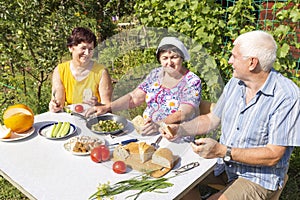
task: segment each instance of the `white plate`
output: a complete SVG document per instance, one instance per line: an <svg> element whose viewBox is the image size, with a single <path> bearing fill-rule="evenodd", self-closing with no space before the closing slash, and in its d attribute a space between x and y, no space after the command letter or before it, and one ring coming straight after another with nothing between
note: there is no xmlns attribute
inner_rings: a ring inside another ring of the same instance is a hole
<svg viewBox="0 0 300 200"><path fill-rule="evenodd" d="M72 104L64 107L71 110L70 111L78 113L75 111L75 106L78 105L82 105L83 107L83 112L79 113L80 114L84 116L88 109L92 107L91 106L87 104L77 103L79 104Z"/></svg>
<svg viewBox="0 0 300 200"><path fill-rule="evenodd" d="M68 140L64 145L65 150L75 155L89 155L91 151L92 148L102 144L105 145L105 140L102 138L87 136L76 136L78 137L73 137ZM90 148L87 152L77 152L73 151L73 148L76 142L80 142L84 144L88 144Z"/></svg>
<svg viewBox="0 0 300 200"><path fill-rule="evenodd" d="M6 139L0 139L0 141L4 141L7 142L21 140L26 138L30 136L34 133L35 129L33 126L32 128L27 131L23 133L19 133L13 132L12 133L11 137Z"/></svg>
<svg viewBox="0 0 300 200"><path fill-rule="evenodd" d="M70 124L70 128L68 134L64 135L66 136L56 138L48 137L47 134L48 131L51 131L53 125L59 123L57 122L50 122L52 123L48 123L43 126L39 129L38 134L48 139L55 140L62 139L70 136L71 135L75 134L77 129L77 127L71 123Z"/></svg>

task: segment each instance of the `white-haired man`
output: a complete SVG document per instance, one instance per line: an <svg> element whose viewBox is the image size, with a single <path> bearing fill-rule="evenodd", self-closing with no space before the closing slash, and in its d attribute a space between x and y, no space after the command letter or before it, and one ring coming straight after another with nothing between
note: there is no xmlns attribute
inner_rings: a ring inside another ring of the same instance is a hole
<svg viewBox="0 0 300 200"><path fill-rule="evenodd" d="M227 83L221 96L212 112L206 115L200 116L190 121L180 125L169 125L177 135L173 136L160 130L163 135L169 139L184 135L201 135L215 129L221 124L221 136L219 142L210 138L202 138L194 141L192 145L193 151L205 158L218 158L218 163L213 173L202 182L202 184L214 183L223 184L225 188L208 199L227 199L231 200L252 199L270 199L276 192L282 188L289 165L290 156L295 146L300 146L300 89L293 82L274 70L273 65L276 59L277 44L271 35L263 31L252 31L240 35L234 42L234 46L229 62L233 68L233 78ZM200 199L199 192L189 194L197 194Z"/></svg>

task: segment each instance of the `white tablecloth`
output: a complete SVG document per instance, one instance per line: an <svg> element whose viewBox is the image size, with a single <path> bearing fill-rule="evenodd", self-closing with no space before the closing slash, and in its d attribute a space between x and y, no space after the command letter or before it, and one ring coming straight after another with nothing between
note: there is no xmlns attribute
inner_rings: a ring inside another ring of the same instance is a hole
<svg viewBox="0 0 300 200"><path fill-rule="evenodd" d="M72 154L64 149L63 145L69 138L58 140L50 140L42 136L37 133L40 127L45 125L46 121L68 121L78 127L77 135L87 135L100 137L104 138L107 143L113 143L134 137L141 141L154 142L158 136L146 136L142 137L135 132L131 123L129 123L127 128L130 133L113 139L107 135L99 135L92 132L86 127L84 120L66 113L52 113L48 112L35 116L35 133L29 137L23 140L7 142L0 141L0 169L3 175L31 198L41 200L83 200L87 199L96 191L99 183L105 183L109 181L112 184L122 180L126 180L141 173L131 170L124 174L118 174L114 173L111 167L113 162L109 161L101 163L96 163L91 160L89 156L77 156ZM172 143L165 139L160 142L160 147L169 147L176 154L182 158L175 168L182 166L191 162L198 161L201 165L196 168L168 180L174 184L173 186L163 190L169 193L146 193L140 196L140 199L175 199L180 197L206 176L216 163L216 159L204 159L195 154L188 143ZM115 199L125 199L125 197L136 192L129 191L116 196ZM171 171L165 177L169 177L175 174Z"/></svg>

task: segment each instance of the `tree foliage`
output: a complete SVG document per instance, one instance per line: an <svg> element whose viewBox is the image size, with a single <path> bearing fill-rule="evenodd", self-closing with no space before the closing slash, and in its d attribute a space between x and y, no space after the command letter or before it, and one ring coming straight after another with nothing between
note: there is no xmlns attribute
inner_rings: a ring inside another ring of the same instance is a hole
<svg viewBox="0 0 300 200"><path fill-rule="evenodd" d="M197 69L190 68L197 72L204 82L204 98L208 98L214 100L219 93L217 86L220 82L217 77L220 71L222 79L225 83L231 78L231 67L228 63L233 40L242 33L257 29L261 29L269 31L277 41L278 47L278 58L275 64L275 68L295 81L299 86L299 74L294 72L297 68L296 63L296 59L291 53L290 48L294 47L299 50L299 38L297 38L296 29L299 33L299 17L300 19L299 4L296 0L292 0L284 2L278 2L274 4L273 14L276 19L266 19L262 21L259 20L260 9L263 9L261 5L252 0L240 1L236 1L230 6L224 7L217 1L205 0L201 1L191 0L187 1L179 0L167 0L163 1L157 0L137 0L135 7L136 15L142 25L148 27L163 27L183 34L193 39L195 43L201 44L209 56L199 60ZM189 46L192 53L194 48ZM200 51L199 47L196 51ZM193 59L198 58L198 55Z"/></svg>
<svg viewBox="0 0 300 200"><path fill-rule="evenodd" d="M33 109L35 113L40 113L47 110L50 97L50 76L55 66L62 60L64 56L68 56L68 51L66 47L66 39L69 35L74 27L79 26L87 27L100 34L99 38L102 39L114 34L115 25L111 21L110 17L105 15L105 9L103 4L92 1L83 3L76 0L68 0L64 1L58 0L44 1L36 0L28 1L24 0L12 1L6 0L0 2L0 29L1 33L0 44L0 68L2 76L0 82L2 88L0 98L0 107L2 111L10 104L20 103L24 103L28 105Z"/></svg>
<svg viewBox="0 0 300 200"><path fill-rule="evenodd" d="M112 74L117 80L132 67L141 65L141 63L155 63L155 45L148 48L150 43L157 45L163 35L161 30L167 30L167 34L177 36L185 42L190 50L192 57L191 62L186 64L192 71L198 74L203 81L203 98L215 101L220 93L223 85L231 76L231 67L227 63L232 47L232 41L241 33L255 29L264 29L273 34L279 46L278 57L275 68L299 84L299 76L297 72L296 59L290 52L290 48L299 49L299 40L295 31L299 29L299 3L295 0L291 0L274 4L274 14L277 20L266 20L258 22L258 10L263 6L250 0L244 1L235 1L232 5L224 7L219 1L205 0L201 1L191 0L187 1L179 0L139 0L135 1L127 0L108 0L100 1L88 0L84 1L72 0L28 1L24 0L13 1L3 0L0 4L0 28L2 35L0 39L0 69L2 77L0 77L1 92L0 99L0 114L9 104L24 103L33 108L35 113L40 113L47 110L50 97L50 78L52 71L56 65L69 55L65 43L67 37L75 26L83 26L91 28L97 35L100 43L106 45L116 33L116 24L112 20L113 15L125 19L138 19L139 25L135 26L135 30L142 32L156 26L156 31L152 31L141 40L141 48L137 51L133 49L121 53L118 45L98 57L109 66ZM284 8L292 3L288 10ZM116 59L112 60L113 54Z"/></svg>

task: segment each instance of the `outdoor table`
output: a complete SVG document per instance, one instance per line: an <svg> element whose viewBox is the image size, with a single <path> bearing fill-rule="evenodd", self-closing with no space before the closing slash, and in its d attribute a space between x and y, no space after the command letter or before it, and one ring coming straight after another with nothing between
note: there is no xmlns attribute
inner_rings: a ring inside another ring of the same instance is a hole
<svg viewBox="0 0 300 200"><path fill-rule="evenodd" d="M107 183L108 181L112 184L122 180L127 180L142 173L128 169L126 173L122 174L115 174L112 169L113 160L100 163L93 162L88 155L84 156L74 155L64 149L64 145L69 138L57 140L50 140L38 134L38 129L48 121L68 121L77 126L77 131L76 135L86 135L93 136L105 139L106 144L115 143L132 138L136 138L140 141L145 141L149 144L155 141L158 136L141 136L135 131L130 120L126 128L128 133L122 136L113 138L109 135L103 135L94 133L87 128L85 124L85 120L67 113L53 113L47 112L35 116L35 121L34 125L35 131L31 136L21 140L8 142L0 141L0 173L17 188L26 195L29 199L48 200L78 200L86 200L97 191L97 186L101 183ZM192 162L199 162L200 166L169 179L168 181L175 185L162 190L167 193L143 193L139 199L179 199L198 183L205 178L207 174L211 172L216 162L216 159L204 159L193 152L190 144L186 142L171 142L163 138L159 147L168 147L181 158L174 168L175 169ZM115 196L115 199L125 199L128 195L136 193L138 191L128 191ZM174 176L173 169L164 177L169 177Z"/></svg>

